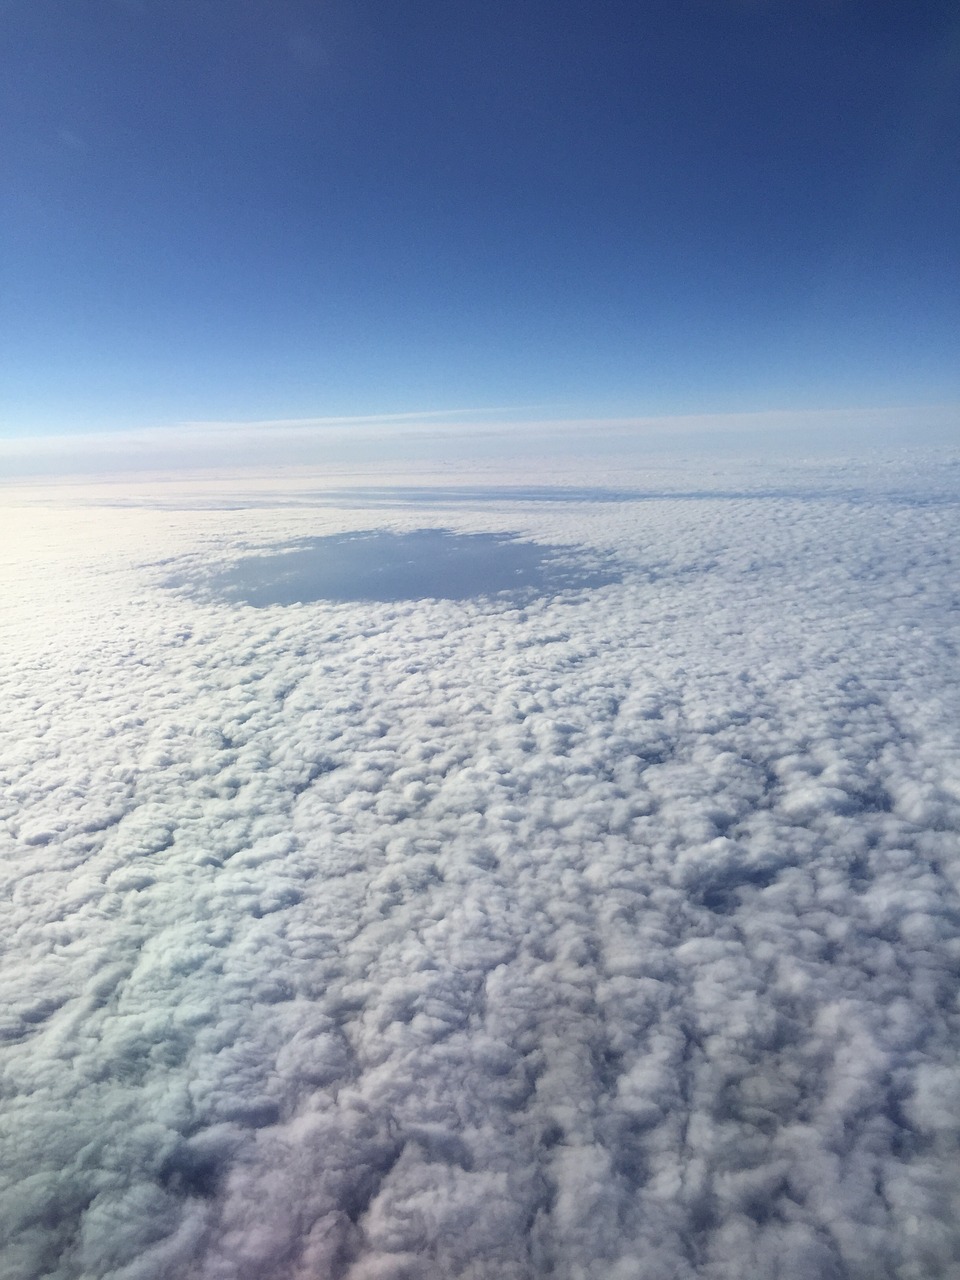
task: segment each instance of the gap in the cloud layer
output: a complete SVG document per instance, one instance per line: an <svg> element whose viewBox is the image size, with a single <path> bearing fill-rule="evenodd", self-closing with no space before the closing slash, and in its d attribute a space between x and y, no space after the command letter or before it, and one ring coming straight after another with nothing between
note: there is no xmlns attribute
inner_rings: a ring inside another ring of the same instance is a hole
<svg viewBox="0 0 960 1280"><path fill-rule="evenodd" d="M378 530L299 540L275 551L248 556L204 578L203 589L218 599L261 607L319 601L356 602L369 601L392 602L415 599L466 599L483 596L536 597L571 589L597 588L620 580L621 574L613 564L581 549L540 544L506 534L464 534L442 529L423 529L401 533Z"/></svg>

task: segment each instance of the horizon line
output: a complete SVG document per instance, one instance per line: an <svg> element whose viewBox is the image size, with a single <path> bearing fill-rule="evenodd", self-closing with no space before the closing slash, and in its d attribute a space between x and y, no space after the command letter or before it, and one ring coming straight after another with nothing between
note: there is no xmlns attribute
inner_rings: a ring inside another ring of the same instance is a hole
<svg viewBox="0 0 960 1280"><path fill-rule="evenodd" d="M528 430L601 429L692 429L722 431L765 424L771 430L799 424L918 413L929 415L960 413L960 402L937 402L933 403L812 408L780 408L599 416L573 415L542 418L517 417L467 423L449 420L480 415L525 414L551 407L543 404L396 412L392 413L249 419L189 419L140 426L86 430L0 434L0 452L7 452L6 446L43 450L56 445L115 445L156 442L164 437L199 443L204 436L216 437L232 432L245 436L308 435L323 428L380 427L402 429L422 426L426 429L463 428L494 433L499 430L523 428Z"/></svg>

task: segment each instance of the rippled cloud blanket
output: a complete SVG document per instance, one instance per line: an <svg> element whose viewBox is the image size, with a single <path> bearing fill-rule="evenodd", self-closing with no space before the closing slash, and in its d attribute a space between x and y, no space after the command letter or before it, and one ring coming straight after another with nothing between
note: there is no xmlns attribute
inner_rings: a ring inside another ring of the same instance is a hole
<svg viewBox="0 0 960 1280"><path fill-rule="evenodd" d="M329 482L329 477L5 488L0 665L2 1274L6 1280L533 1280L923 1280L960 1275L958 1011L960 846L960 467L944 457L836 473L810 468L622 476L619 485L514 487L500 478ZM357 590L311 576L311 554L347 546ZM249 566L287 580L284 592L244 598ZM489 544L499 577L474 581L472 561Z"/></svg>

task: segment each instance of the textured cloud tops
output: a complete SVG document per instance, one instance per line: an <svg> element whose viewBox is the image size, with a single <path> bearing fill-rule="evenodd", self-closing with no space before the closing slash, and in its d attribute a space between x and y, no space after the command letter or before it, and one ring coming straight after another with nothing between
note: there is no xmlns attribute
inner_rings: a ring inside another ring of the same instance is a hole
<svg viewBox="0 0 960 1280"><path fill-rule="evenodd" d="M543 594L245 605L168 589L228 561L360 534L372 525L362 501L184 503L144 490L125 508L84 492L9 491L21 537L3 545L2 734L2 1257L6 1280L454 1280L743 1280L948 1280L960 1267L957 1054L960 518L945 464L910 473L878 464L867 485L824 486L808 471L736 482L712 474L700 497L693 468L680 494L620 491L613 501L467 496L443 506L380 502L378 546L519 550L575 546L600 582L568 577Z"/></svg>

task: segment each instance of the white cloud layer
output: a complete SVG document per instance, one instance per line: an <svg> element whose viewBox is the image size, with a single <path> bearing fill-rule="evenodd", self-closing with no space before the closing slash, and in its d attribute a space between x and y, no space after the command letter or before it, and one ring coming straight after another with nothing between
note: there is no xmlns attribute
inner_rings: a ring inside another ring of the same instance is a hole
<svg viewBox="0 0 960 1280"><path fill-rule="evenodd" d="M691 469L682 495L660 497L628 475L616 502L464 494L454 485L437 507L378 494L376 509L302 485L295 501L145 488L130 508L91 504L85 491L11 490L2 558L2 786L2 1251L4 1280L534 1280L936 1280L960 1273L958 1036L960 761L960 522L956 464L911 471L878 464L858 490L813 488L808 470L737 481ZM173 566L190 572L284 540L373 527L421 528L430 523L462 532L506 531L617 555L623 581L526 603L430 601L251 608L204 602L162 586Z"/></svg>

